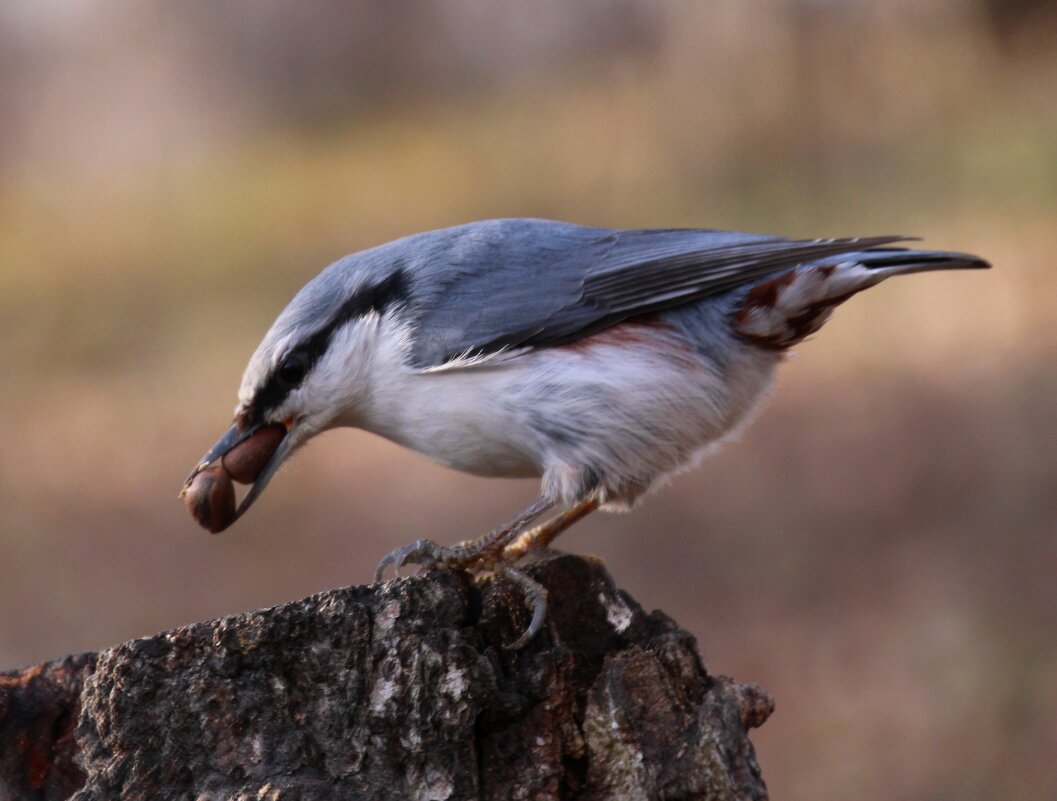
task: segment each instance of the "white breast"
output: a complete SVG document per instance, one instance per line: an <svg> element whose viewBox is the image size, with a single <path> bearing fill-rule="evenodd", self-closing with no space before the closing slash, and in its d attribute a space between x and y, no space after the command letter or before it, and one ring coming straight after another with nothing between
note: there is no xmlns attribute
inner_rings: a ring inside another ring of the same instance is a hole
<svg viewBox="0 0 1057 801"><path fill-rule="evenodd" d="M486 476L545 476L545 490L572 501L587 474L596 476L611 497L638 495L660 477L696 461L705 447L723 438L742 420L768 386L778 356L743 344L722 374L670 328L658 324L624 323L568 346L536 350L490 365L421 373L406 366L400 337L382 335L369 369L370 399L356 424L459 470Z"/></svg>

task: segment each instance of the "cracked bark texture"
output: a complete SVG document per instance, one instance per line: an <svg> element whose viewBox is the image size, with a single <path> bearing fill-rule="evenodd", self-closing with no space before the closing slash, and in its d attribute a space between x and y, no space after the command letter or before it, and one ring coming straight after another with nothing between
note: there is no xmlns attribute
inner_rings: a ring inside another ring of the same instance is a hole
<svg viewBox="0 0 1057 801"><path fill-rule="evenodd" d="M768 797L746 731L764 722L774 706L764 690L706 673L691 638L662 613L648 614L614 584L598 561L562 555L541 561L528 570L550 593L548 622L541 634L522 651L506 649L529 621L518 588L501 579L476 584L464 573L438 572L379 585L334 590L281 606L182 628L103 651L0 675L0 800L156 801L160 799L293 801L517 799L738 800Z"/></svg>

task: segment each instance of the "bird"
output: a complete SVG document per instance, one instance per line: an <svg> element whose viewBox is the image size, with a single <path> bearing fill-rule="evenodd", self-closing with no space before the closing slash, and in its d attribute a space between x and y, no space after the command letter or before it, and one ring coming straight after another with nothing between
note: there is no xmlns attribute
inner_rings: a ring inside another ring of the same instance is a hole
<svg viewBox="0 0 1057 801"><path fill-rule="evenodd" d="M821 328L837 305L893 276L938 270L988 268L990 264L975 255L894 246L913 237L887 236L799 240L778 236L707 229L625 229L590 227L547 219L491 219L417 234L340 258L307 283L278 316L249 361L242 378L233 424L192 470L181 493L196 518L213 532L225 529L251 507L288 456L314 437L337 426L365 429L460 471L487 477L538 477L539 495L523 511L478 539L448 546L422 538L393 551L380 560L376 580L407 565L503 573L522 587L533 619L512 647L521 647L539 631L546 615L546 591L516 565L524 556L545 550L563 530L594 510L629 510L670 477L691 467L746 426L769 393L776 369L791 349ZM230 478L252 485L236 509Z"/></svg>

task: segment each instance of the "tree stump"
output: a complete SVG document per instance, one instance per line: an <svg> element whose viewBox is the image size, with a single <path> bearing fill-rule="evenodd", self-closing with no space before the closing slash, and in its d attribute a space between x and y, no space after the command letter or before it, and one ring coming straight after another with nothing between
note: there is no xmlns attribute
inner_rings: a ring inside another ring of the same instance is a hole
<svg viewBox="0 0 1057 801"><path fill-rule="evenodd" d="M548 621L540 635L521 651L507 649L529 621L519 588L500 578L477 584L465 573L439 571L379 585L332 590L293 603L173 630L105 650L0 675L0 800L155 801L168 799L265 801L528 799L766 799L766 790L746 731L764 722L774 706L764 690L706 673L691 637L661 612L647 613L615 585L599 562L586 558L558 555L528 569L550 592Z"/></svg>

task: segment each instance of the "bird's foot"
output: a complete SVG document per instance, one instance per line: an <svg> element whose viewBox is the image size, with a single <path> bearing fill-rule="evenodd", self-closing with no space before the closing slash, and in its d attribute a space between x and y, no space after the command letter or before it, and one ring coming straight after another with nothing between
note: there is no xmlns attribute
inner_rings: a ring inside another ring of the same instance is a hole
<svg viewBox="0 0 1057 801"><path fill-rule="evenodd" d="M493 553L486 551L478 552L474 549L462 544L451 547L443 546L431 540L421 539L391 551L379 562L375 574L375 582L381 581L387 569L392 565L395 575L399 578L401 568L408 564L415 564L427 569L467 570L473 572L489 567L496 557Z"/></svg>
<svg viewBox="0 0 1057 801"><path fill-rule="evenodd" d="M554 505L554 501L542 495L531 505L515 518L478 539L460 543L452 547L445 547L431 540L421 539L392 551L383 558L376 569L375 582L380 581L389 566L393 566L396 573L406 564L418 564L426 567L473 570L491 568L500 558L504 548L508 545L538 517Z"/></svg>
<svg viewBox="0 0 1057 801"><path fill-rule="evenodd" d="M454 570L466 570L472 573L491 571L509 578L521 587L533 609L533 618L528 630L510 647L520 648L538 632L546 612L546 590L522 572L504 563L502 550L555 502L543 495L513 520L476 540L449 547L442 546L431 540L422 539L392 551L381 560L376 570L375 581L380 581L391 565L398 577L402 567L408 564L416 564L426 569L435 568Z"/></svg>
<svg viewBox="0 0 1057 801"><path fill-rule="evenodd" d="M523 647L534 638L541 628L546 616L547 604L547 590L524 572L506 563L501 548L481 551L469 545L460 544L453 547L446 547L430 540L422 539L394 550L383 558L376 569L375 580L380 582L388 567L393 566L395 575L399 576L401 568L408 564L415 564L427 569L465 570L475 575L485 572L490 572L508 579L518 585L525 597L526 605L532 609L532 618L527 628L516 640L505 647L516 650Z"/></svg>

